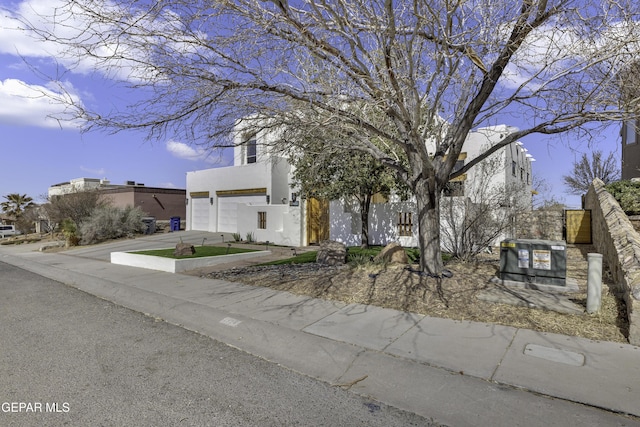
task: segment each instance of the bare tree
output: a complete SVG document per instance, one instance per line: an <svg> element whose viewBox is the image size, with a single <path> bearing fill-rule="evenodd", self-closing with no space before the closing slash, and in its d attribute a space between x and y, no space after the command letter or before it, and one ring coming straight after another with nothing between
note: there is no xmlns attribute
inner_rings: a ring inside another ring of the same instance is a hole
<svg viewBox="0 0 640 427"><path fill-rule="evenodd" d="M473 170L473 178L463 183L459 191L450 193L441 199L441 228L443 248L457 258L467 260L475 258L479 254L495 245L500 238L514 236L514 222L517 214L531 210L531 196L523 182L507 183L500 179L500 175L504 176L505 158L497 153L485 160Z"/></svg>
<svg viewBox="0 0 640 427"><path fill-rule="evenodd" d="M620 178L620 170L618 166L618 161L615 157L612 151L605 159L601 151L594 151L590 160L584 152L579 161L573 163L572 174L563 176L564 182L569 194L579 195L587 193L589 187L595 178L598 178L606 184L616 181Z"/></svg>
<svg viewBox="0 0 640 427"><path fill-rule="evenodd" d="M70 219L78 229L86 219L91 217L92 213L98 208L108 206L112 203L97 190L86 190L73 192L67 194L48 197L48 203L42 206L46 213L50 223L59 224L66 219Z"/></svg>
<svg viewBox="0 0 640 427"><path fill-rule="evenodd" d="M257 114L274 118L281 125L330 126L346 138L327 142L367 152L395 171L397 179L407 184L417 201L421 269L437 275L442 271L440 236L440 195L450 179L464 173L493 152L530 134L557 134L592 124L590 131L609 120L623 120L626 114L618 107L620 90L615 76L638 56L638 16L640 4L634 0L521 0L513 2L491 0L463 1L436 0L359 2L303 0L297 2L249 0L169 0L161 2L73 0L47 15L21 21L44 39L67 48L58 54L59 61L68 67L97 67L110 77L119 78L136 91L134 103L118 111L91 111L78 102L73 106L90 128L147 129L150 139L170 135L214 148L228 145L228 133L239 118ZM452 172L467 135L474 127L492 125L508 120L511 114L523 120L524 125L456 172ZM376 114L349 108L352 103L364 104ZM371 142L376 137L388 148L383 150ZM67 101L79 100L77 96L66 96Z"/></svg>

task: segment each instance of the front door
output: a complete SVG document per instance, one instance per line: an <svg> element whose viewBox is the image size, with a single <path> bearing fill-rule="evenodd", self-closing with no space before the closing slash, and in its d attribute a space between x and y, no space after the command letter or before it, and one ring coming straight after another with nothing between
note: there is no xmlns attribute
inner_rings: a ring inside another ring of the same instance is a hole
<svg viewBox="0 0 640 427"><path fill-rule="evenodd" d="M307 213L306 217L307 221L307 244L317 244L324 240L328 240L330 235L329 214L329 201L325 199L317 199L312 197L312 198L307 199Z"/></svg>

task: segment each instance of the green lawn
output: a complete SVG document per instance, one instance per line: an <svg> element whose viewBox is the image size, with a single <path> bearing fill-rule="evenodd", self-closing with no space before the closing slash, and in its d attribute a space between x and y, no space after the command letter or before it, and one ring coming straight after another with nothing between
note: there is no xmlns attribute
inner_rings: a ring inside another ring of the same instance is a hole
<svg viewBox="0 0 640 427"><path fill-rule="evenodd" d="M178 259L183 259L205 257L227 255L250 252L254 252L257 250L231 247L207 246L195 246L196 254L180 257L176 257L173 255L175 248L151 250L132 252L132 253L136 254L156 256Z"/></svg>

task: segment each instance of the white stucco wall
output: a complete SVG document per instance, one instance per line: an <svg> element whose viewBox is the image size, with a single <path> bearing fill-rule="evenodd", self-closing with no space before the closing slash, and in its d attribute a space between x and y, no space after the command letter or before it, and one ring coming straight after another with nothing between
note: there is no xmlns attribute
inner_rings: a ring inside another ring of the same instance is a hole
<svg viewBox="0 0 640 427"><path fill-rule="evenodd" d="M260 206L238 205L238 231L245 240L247 233L252 232L256 241L264 242L268 241L279 245L292 246L301 246L302 237L300 223L301 211L300 207L292 207L280 204L281 205L266 205ZM267 229L258 229L258 212L266 212L266 217Z"/></svg>
<svg viewBox="0 0 640 427"><path fill-rule="evenodd" d="M196 171L187 173L187 196L189 203L187 207L186 224L187 229L192 229L193 203L192 193L208 193L209 209L207 231L215 232L220 231L221 226L218 215L221 205L229 206L237 201L237 230L225 230L240 233L244 240L248 232L252 232L257 241L267 241L277 244L295 246L304 245L304 236L300 206L289 206L292 191L289 184L291 176L291 167L285 159L265 155L265 147L260 145L260 134L258 132L257 163L246 164L243 159L246 154L243 150L243 146L239 145L234 149L234 166ZM267 212L267 229L263 230L258 229L257 218L259 212ZM266 193L258 195L254 193L247 195L241 190L257 189L266 188ZM217 191L237 191L238 194L217 195ZM246 203L246 199L251 199L251 203Z"/></svg>
<svg viewBox="0 0 640 427"><path fill-rule="evenodd" d="M234 166L197 171L187 173L187 197L190 201L186 217L187 229L191 229L192 199L191 192L207 192L210 200L208 216L208 231L218 231L218 210L220 202L216 192L222 190L240 190L266 188L265 198L255 197L255 202L237 204L237 231L245 238L247 232L252 232L257 240L295 246L305 245L306 236L304 204L299 198L300 206L288 206L291 199L292 168L285 159L269 156L270 143L276 136L275 131L244 132L240 129L234 139ZM418 229L415 202L392 199L389 203L371 204L369 234L371 244L386 244L395 240L406 246L417 246L417 235ZM489 185L503 188L511 183L520 182L520 169L523 169L524 182L522 196L524 200L531 200L531 160L522 144L514 144L499 150L494 154L502 168L492 177ZM360 208L335 201L330 205L330 238L351 246L360 244ZM467 154L466 162L476 157L488 147L498 142L516 129L503 125L480 129L470 134L462 150ZM398 236L398 212L411 212L413 216L412 236ZM246 148L245 141L254 136L257 142L257 163L246 164ZM476 167L467 172L464 194L468 197L477 190L474 186L478 180ZM267 212L267 230L261 230L257 228L257 212ZM515 159L517 176L513 177L510 166ZM270 196L267 204L266 195Z"/></svg>
<svg viewBox="0 0 640 427"><path fill-rule="evenodd" d="M531 206L531 183L532 175L531 160L522 144L515 143L499 150L490 157L497 168L481 180L480 164L468 171L465 183L465 196L474 199L479 187L495 189L494 191L503 191L508 185L519 184L518 193L525 205ZM416 206L414 200L402 201L392 197L388 203L372 204L369 216L369 244L382 245L396 241L407 247L418 246L418 222ZM344 243L349 246L360 246L360 217L359 208L351 203L332 201L330 205L330 238ZM517 129L504 125L482 128L470 134L461 151L467 154L466 162L473 159ZM412 236L398 236L398 212L409 212L413 214ZM516 161L516 177L512 175L512 163ZM522 167L524 180L519 177Z"/></svg>

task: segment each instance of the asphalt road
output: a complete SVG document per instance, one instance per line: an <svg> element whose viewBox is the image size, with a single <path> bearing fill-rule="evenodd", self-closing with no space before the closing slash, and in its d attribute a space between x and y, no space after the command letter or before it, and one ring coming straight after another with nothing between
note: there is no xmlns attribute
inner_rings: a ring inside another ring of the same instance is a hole
<svg viewBox="0 0 640 427"><path fill-rule="evenodd" d="M0 262L0 425L5 426L359 426L432 426L428 420L364 398L293 372L200 335L115 305L59 283Z"/></svg>

